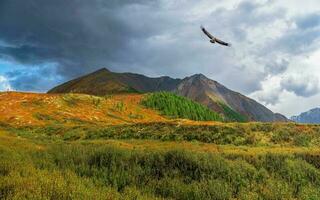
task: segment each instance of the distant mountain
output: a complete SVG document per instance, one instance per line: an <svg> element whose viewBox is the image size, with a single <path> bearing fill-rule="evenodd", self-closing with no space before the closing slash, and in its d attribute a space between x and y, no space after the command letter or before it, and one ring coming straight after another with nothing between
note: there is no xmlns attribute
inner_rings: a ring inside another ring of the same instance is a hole
<svg viewBox="0 0 320 200"><path fill-rule="evenodd" d="M301 123L320 123L320 108L315 108L313 109L312 109L306 112L304 112L297 116L292 116L290 119L293 121Z"/></svg>
<svg viewBox="0 0 320 200"><path fill-rule="evenodd" d="M287 121L287 118L280 114L276 114L257 102L241 94L228 89L219 83L208 78L201 74L197 74L183 79L174 79L167 76L152 78L143 75L131 73L115 73L104 68L90 74L72 80L58 86L48 91L48 93L83 93L101 96L116 93L123 93L138 92L140 93L162 91L170 91L189 98L200 103L221 114L226 118L233 121Z"/></svg>

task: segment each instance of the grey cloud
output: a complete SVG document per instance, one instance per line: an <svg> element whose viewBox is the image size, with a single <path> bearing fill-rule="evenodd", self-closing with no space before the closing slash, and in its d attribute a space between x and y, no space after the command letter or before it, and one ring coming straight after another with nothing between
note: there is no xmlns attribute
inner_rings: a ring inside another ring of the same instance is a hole
<svg viewBox="0 0 320 200"><path fill-rule="evenodd" d="M281 91L277 90L274 90L270 92L257 94L255 97L261 102L262 102L266 105L274 105L278 103L280 99L280 96L279 95Z"/></svg>
<svg viewBox="0 0 320 200"><path fill-rule="evenodd" d="M317 77L309 76L308 77L302 76L288 76L290 77L285 77L281 82L281 87L286 90L289 91L293 92L297 95L299 96L308 97L312 96L316 94L320 91L319 85L319 81Z"/></svg>
<svg viewBox="0 0 320 200"><path fill-rule="evenodd" d="M304 16L297 18L296 23L300 29L306 29L313 28L319 26L320 26L320 14L318 13L313 13L311 14L310 14L306 16Z"/></svg>
<svg viewBox="0 0 320 200"><path fill-rule="evenodd" d="M261 50L259 54L264 55L269 52L285 53L291 56L302 54L306 54L313 51L318 48L316 41L320 39L320 25L319 27L320 15L317 13L312 13L306 15L302 17L295 17L290 19L288 23L292 23L296 24L296 28L292 28L285 33L281 37L270 40L268 44Z"/></svg>
<svg viewBox="0 0 320 200"><path fill-rule="evenodd" d="M266 73L275 75L280 74L286 71L288 67L289 63L287 60L283 59L279 60L281 61L270 61L267 63L266 63L265 67Z"/></svg>
<svg viewBox="0 0 320 200"><path fill-rule="evenodd" d="M0 39L11 45L0 47L0 55L8 55L12 57L17 61L30 66L41 63L45 63L54 61L60 63L59 72L68 77L80 74L108 64L120 59L119 55L126 50L127 43L133 38L145 37L153 32L149 31L139 31L127 25L127 20L121 17L126 14L121 11L129 6L142 4L148 6L153 4L148 1L87 1L83 0L71 1L58 0L54 1L48 0L32 0L28 1L10 0L3 0L0 5Z"/></svg>
<svg viewBox="0 0 320 200"><path fill-rule="evenodd" d="M225 30L224 26L229 30L229 34L232 34L234 40L241 41L250 42L250 38L247 38L247 34L251 27L255 27L261 24L271 22L277 19L284 17L286 12L280 8L275 9L269 13L264 12L260 12L261 9L268 5L269 2L263 3L258 3L251 1L241 1L237 6L232 9L221 8L216 10L211 14L210 19L215 22L210 24L216 27L217 25L223 29L221 30Z"/></svg>
<svg viewBox="0 0 320 200"><path fill-rule="evenodd" d="M316 41L316 40L320 38L320 29L311 30L309 29L305 30L299 29L296 30L289 33L285 36L276 41L277 44L273 47L278 48L278 49L291 54L292 55L297 55L303 53L307 53L313 51L313 50L318 47L312 44Z"/></svg>

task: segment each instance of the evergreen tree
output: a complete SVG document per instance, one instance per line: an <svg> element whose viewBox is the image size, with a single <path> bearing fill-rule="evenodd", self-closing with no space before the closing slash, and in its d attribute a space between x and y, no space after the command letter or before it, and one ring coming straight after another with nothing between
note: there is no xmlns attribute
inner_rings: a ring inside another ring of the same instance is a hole
<svg viewBox="0 0 320 200"><path fill-rule="evenodd" d="M158 110L164 115L175 118L184 118L193 120L206 121L223 121L219 114L210 110L210 109L202 105L184 97L176 95L172 93L166 92L158 92L147 95L141 102L146 107Z"/></svg>

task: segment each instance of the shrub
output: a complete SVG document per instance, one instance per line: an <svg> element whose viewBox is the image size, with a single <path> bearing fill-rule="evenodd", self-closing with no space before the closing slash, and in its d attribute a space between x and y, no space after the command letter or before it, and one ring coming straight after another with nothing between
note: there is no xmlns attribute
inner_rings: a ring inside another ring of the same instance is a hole
<svg viewBox="0 0 320 200"><path fill-rule="evenodd" d="M254 157L240 152L228 156L222 153L203 153L186 150L175 149L171 150L137 150L105 144L101 142L56 142L42 143L42 148L38 149L39 141L35 144L27 140L16 140L11 145L3 145L4 140L0 140L0 196L7 199L158 199L226 199L315 199L319 198L320 171L312 165L301 159L304 155L287 155L279 153L270 153ZM77 127L77 129L81 130L84 127Z"/></svg>
<svg viewBox="0 0 320 200"><path fill-rule="evenodd" d="M307 145L308 147L311 141L311 137L308 135L302 134L298 134L300 135L295 136L293 140L294 144L294 145L307 147Z"/></svg>
<svg viewBox="0 0 320 200"><path fill-rule="evenodd" d="M264 186L263 184L262 187L260 191L260 196L261 194L262 199L269 200L285 200L292 199L292 191L290 187L287 183L287 182L277 179L269 179Z"/></svg>
<svg viewBox="0 0 320 200"><path fill-rule="evenodd" d="M235 111L227 105L221 102L217 104L223 109L224 116L225 116L227 121L245 122L249 121L248 120L247 117Z"/></svg>
<svg viewBox="0 0 320 200"><path fill-rule="evenodd" d="M71 94L67 94L62 97L63 100L67 105L68 106L72 107L77 105L78 104L80 99L75 96L77 95Z"/></svg>

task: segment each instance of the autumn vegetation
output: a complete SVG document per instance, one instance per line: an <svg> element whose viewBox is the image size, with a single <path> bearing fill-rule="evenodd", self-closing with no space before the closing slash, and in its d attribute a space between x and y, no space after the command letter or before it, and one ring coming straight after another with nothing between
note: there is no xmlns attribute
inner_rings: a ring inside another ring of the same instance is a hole
<svg viewBox="0 0 320 200"><path fill-rule="evenodd" d="M144 97L140 95L126 95L99 97L84 95L53 95L27 94L0 94L0 199L117 199L121 200L146 199L213 199L222 200L231 199L236 200L267 199L272 200L285 199L320 199L320 126L291 123L265 123L253 122L243 123L194 121L174 118L184 116L178 109L170 114L155 110L149 109L141 102ZM168 97L168 101L176 102L181 106L193 107L188 104L182 105L179 97ZM207 111L195 105L199 119L206 119L201 114ZM9 98L12 106L7 106Z"/></svg>

